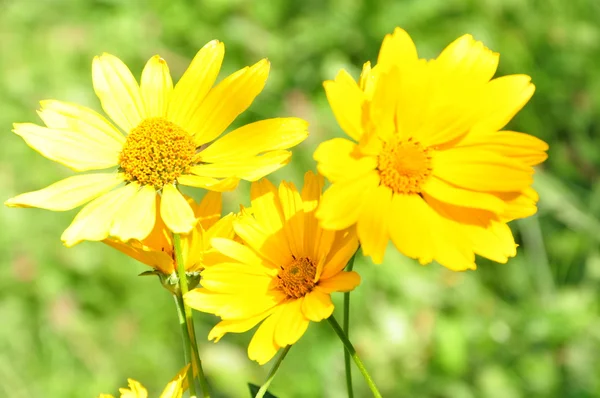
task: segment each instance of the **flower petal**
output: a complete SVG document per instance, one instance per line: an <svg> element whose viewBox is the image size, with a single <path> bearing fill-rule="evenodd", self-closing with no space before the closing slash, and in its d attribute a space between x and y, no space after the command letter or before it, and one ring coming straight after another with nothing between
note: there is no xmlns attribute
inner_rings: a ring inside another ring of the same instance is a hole
<svg viewBox="0 0 600 398"><path fill-rule="evenodd" d="M96 94L100 100L103 108L106 113L123 131L128 132L137 126L146 116L144 105L140 93L139 87L137 82L125 64L115 56L106 53L99 57L95 57L92 66L93 83Z"/></svg>
<svg viewBox="0 0 600 398"><path fill-rule="evenodd" d="M192 209L184 197L175 186L171 184L168 184L163 187L160 208L160 214L166 225L173 233L181 233L185 234L190 232L197 222Z"/></svg>
<svg viewBox="0 0 600 398"><path fill-rule="evenodd" d="M196 175L211 178L231 178L233 177L250 181L255 181L286 165L290 160L292 153L286 150L278 150L265 153L265 154L249 158L245 158L210 164L203 164L191 167L190 172Z"/></svg>
<svg viewBox="0 0 600 398"><path fill-rule="evenodd" d="M169 101L173 88L173 84L167 63L159 56L155 54L147 63L142 73L140 88L141 96L145 106L146 117L162 117L166 116Z"/></svg>
<svg viewBox="0 0 600 398"><path fill-rule="evenodd" d="M275 329L274 337L276 344L282 347L289 345L295 344L305 332L310 322L303 314L301 308L303 300L301 299L296 299L282 305L281 314Z"/></svg>
<svg viewBox="0 0 600 398"><path fill-rule="evenodd" d="M341 231L336 234L336 240L333 242L331 250L324 265L322 274L320 276L321 280L327 279L337 274L343 270L356 252L358 248L358 240L355 232L352 228L342 233L345 231Z"/></svg>
<svg viewBox="0 0 600 398"><path fill-rule="evenodd" d="M102 241L104 243L111 247L144 264L157 269L166 274L171 274L174 270L173 260L170 255L163 251L150 250L142 245L133 245L130 243L125 243L116 239L109 238Z"/></svg>
<svg viewBox="0 0 600 398"><path fill-rule="evenodd" d="M99 241L106 239L109 235L110 229L115 216L121 209L136 193L136 187L130 184L126 186L112 191L97 198L88 204L78 213L69 227L62 234L61 239L66 246L70 247L84 240Z"/></svg>
<svg viewBox="0 0 600 398"><path fill-rule="evenodd" d="M81 205L111 190L125 180L123 174L107 173L100 174L88 174L69 177L40 190L26 193L17 196L6 201L4 204L10 207L36 207L56 211L64 211L72 209Z"/></svg>
<svg viewBox="0 0 600 398"><path fill-rule="evenodd" d="M358 179L348 182L339 182L332 185L323 195L320 205L315 216L320 219L322 228L339 230L344 229L356 223L361 212L365 196L379 185L379 176L375 170Z"/></svg>
<svg viewBox="0 0 600 398"><path fill-rule="evenodd" d="M207 191L199 205L192 204L192 208L195 216L204 230L208 230L213 225L221 218L222 206L222 194L219 192Z"/></svg>
<svg viewBox="0 0 600 398"><path fill-rule="evenodd" d="M301 257L309 255L305 252L304 243L304 208L302 200L298 191L293 184L283 181L279 187L279 197L284 218L284 230L291 252L297 257Z"/></svg>
<svg viewBox="0 0 600 398"><path fill-rule="evenodd" d="M377 158L370 156L361 156L359 153L358 145L346 139L340 138L335 138L321 143L315 151L313 157L318 163L317 167L319 172L332 182L345 181L354 180L367 174L377 167Z"/></svg>
<svg viewBox="0 0 600 398"><path fill-rule="evenodd" d="M219 73L224 55L224 44L217 40L213 40L200 49L181 78L175 86L168 108L167 115L167 119L180 126L191 134L195 133L190 123L193 119L194 115L198 110L207 94L213 85Z"/></svg>
<svg viewBox="0 0 600 398"><path fill-rule="evenodd" d="M276 232L271 232L265 231L265 225L259 222L250 215L238 217L234 222L234 231L244 242L247 245L262 256L274 268L279 268L281 265L289 263L292 259L292 254L282 231Z"/></svg>
<svg viewBox="0 0 600 398"><path fill-rule="evenodd" d="M229 177L221 180L209 177L186 174L187 175L182 175L177 178L177 182L182 185L206 189L210 191L223 192L230 191L236 188L239 182L239 179L235 177Z"/></svg>
<svg viewBox="0 0 600 398"><path fill-rule="evenodd" d="M499 62L499 54L491 51L480 41L476 41L471 35L467 34L457 39L445 48L434 62L439 69L446 76L456 79L467 79L471 82L476 83L486 83L494 76Z"/></svg>
<svg viewBox="0 0 600 398"><path fill-rule="evenodd" d="M317 207L320 201L324 182L323 176L319 175L315 175L312 171L307 171L304 177L304 183L301 194L303 203L304 219L304 248L309 257L314 258L318 258L316 250L320 237L323 232L318 223L318 220L315 215Z"/></svg>
<svg viewBox="0 0 600 398"><path fill-rule="evenodd" d="M401 68L414 62L417 61L418 57L416 46L406 31L397 27L392 34L388 34L384 37L378 57L377 64L386 67L394 66Z"/></svg>
<svg viewBox="0 0 600 398"><path fill-rule="evenodd" d="M118 164L121 147L117 145L109 138L102 139L102 135L92 137L79 132L62 129L50 129L30 123L15 123L13 132L22 137L30 147L34 149L47 158L64 165L76 171L98 170L112 167Z"/></svg>
<svg viewBox="0 0 600 398"><path fill-rule="evenodd" d="M502 200L492 193L488 192L481 192L464 189L449 183L433 175L431 175L423 187L423 192L443 202L459 206L476 208L486 210L500 214L505 210L506 204Z"/></svg>
<svg viewBox="0 0 600 398"><path fill-rule="evenodd" d="M238 319L224 320L220 322L209 332L208 339L217 342L227 333L243 333L253 328L264 319L275 311L279 307L275 306L263 312L253 316L242 319ZM191 292L187 294L193 294Z"/></svg>
<svg viewBox="0 0 600 398"><path fill-rule="evenodd" d="M371 256L375 264L382 264L387 245L389 241L388 221L391 208L392 196L392 191L385 186L381 185L365 194L365 205L357 221L357 233L365 256Z"/></svg>
<svg viewBox="0 0 600 398"><path fill-rule="evenodd" d="M265 364L275 356L280 347L275 341L274 336L276 327L283 310L283 306L279 306L276 311L265 320L256 331L248 347L248 354L250 359L256 361L261 365Z"/></svg>
<svg viewBox="0 0 600 398"><path fill-rule="evenodd" d="M334 307L333 303L332 303L330 294L318 289L313 289L310 293L306 295L302 301L302 312L306 318L314 322L318 322L329 317L333 313Z"/></svg>
<svg viewBox="0 0 600 398"><path fill-rule="evenodd" d="M455 148L436 152L432 159L433 175L459 187L475 191L497 191L502 192L519 191L531 185L532 181L533 169L529 166L508 157L489 151L466 147L464 148Z"/></svg>
<svg viewBox="0 0 600 398"><path fill-rule="evenodd" d="M237 129L223 136L210 145L199 154L201 161L208 163L213 163L233 161L238 161L245 158L251 158L264 152L287 149L297 145L305 139L308 135L308 123L302 119L296 118L274 118L251 123Z"/></svg>
<svg viewBox="0 0 600 398"><path fill-rule="evenodd" d="M143 240L149 235L154 226L156 218L156 197L157 193L154 187L146 185L139 188L136 194L122 208L116 215L110 231L110 235L116 237L125 242L131 239ZM136 182L129 185L134 185L140 186Z"/></svg>
<svg viewBox="0 0 600 398"><path fill-rule="evenodd" d="M208 93L200 108L189 122L187 131L193 134L195 143L199 146L212 141L222 134L238 115L245 111L251 104L256 96L262 91L269 73L270 63L264 59L252 66L241 69L223 80Z"/></svg>
<svg viewBox="0 0 600 398"><path fill-rule="evenodd" d="M352 77L343 68L337 75L334 81L325 81L323 85L331 108L340 126L345 133L356 141L360 140L363 133L362 120L363 105L365 101L365 97L363 92Z"/></svg>
<svg viewBox="0 0 600 398"><path fill-rule="evenodd" d="M360 283L361 279L359 274L353 271L344 271L327 279L319 281L318 289L323 291L327 293L338 292L348 292L352 290L357 287Z"/></svg>
<svg viewBox="0 0 600 398"><path fill-rule="evenodd" d="M245 245L239 243L230 239L221 238L217 237L212 239L211 242L212 246L217 250L231 258L245 264L260 265L264 265L263 259L255 253L252 249Z"/></svg>
<svg viewBox="0 0 600 398"><path fill-rule="evenodd" d="M45 100L40 102L41 109L38 113L44 122L49 128L56 129L66 129L71 131L78 132L106 146L113 147L120 151L120 149L125 142L125 137L116 127L100 114L88 108L75 104L53 100Z"/></svg>

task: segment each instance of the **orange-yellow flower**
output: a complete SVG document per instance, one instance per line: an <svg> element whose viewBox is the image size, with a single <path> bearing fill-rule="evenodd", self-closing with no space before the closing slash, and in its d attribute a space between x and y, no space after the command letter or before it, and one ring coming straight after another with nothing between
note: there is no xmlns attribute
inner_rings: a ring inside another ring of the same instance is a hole
<svg viewBox="0 0 600 398"><path fill-rule="evenodd" d="M355 252L358 244L354 230L332 231L323 230L318 224L314 214L321 198L323 179L308 171L301 193L290 183L282 182L278 189L267 180L262 180L251 185L251 211L246 211L234 221L234 230L244 244L228 239L214 238L211 243L220 252L230 257L228 261L206 267L202 274L202 288L190 291L185 297L186 303L195 309L220 316L222 321L213 328L208 337L217 341L226 333L242 333L262 322L251 341L248 350L249 357L262 365L274 356L279 348L294 344L303 335L311 321L317 322L330 316L334 308L330 296L331 292L346 292L354 289L361 282L358 273L342 271Z"/></svg>
<svg viewBox="0 0 600 398"><path fill-rule="evenodd" d="M528 75L511 75L493 79L500 57L468 34L454 41L434 60L419 59L414 43L405 31L398 28L384 38L376 66L365 64L358 83L343 69L334 80L324 84L329 103L340 125L350 139L338 138L321 143L314 154L319 171L333 183L324 194L317 216L324 228L338 230L355 225L364 254L371 256L374 262L381 263L389 240L403 253L425 264L434 260L454 270L475 269L475 253L501 263L516 254L516 245L506 221L535 214L538 196L531 187L535 165L546 159L547 144L531 135L501 130L527 102L535 91Z"/></svg>
<svg viewBox="0 0 600 398"><path fill-rule="evenodd" d="M181 398L187 389L187 380L186 376L189 365L181 370L167 385L161 394L159 398ZM128 388L119 388L120 398L148 398L148 392L142 384L132 379L128 379ZM114 396L110 394L100 394L98 398L114 398Z"/></svg>
<svg viewBox="0 0 600 398"><path fill-rule="evenodd" d="M307 122L296 118L274 118L248 124L220 137L239 114L246 110L264 87L269 71L269 62L265 59L232 74L213 87L224 56L224 44L212 40L200 50L178 83L174 87L166 62L157 55L150 59L143 70L140 85L124 63L110 53L94 58L92 69L94 89L107 115L114 121L115 125L93 110L73 104L51 100L41 102L40 116L47 127L29 123L14 124L14 132L25 140L27 144L44 156L77 171L113 169L107 172L78 175L67 178L41 190L20 195L7 201L7 206L43 208L56 211L69 210L87 203L62 235L65 245L71 246L83 240L102 240L111 235L125 242L131 239L144 240L152 230L157 219L161 219L173 233L189 233L197 222L192 210L178 189L180 185L223 191L234 189L240 179L255 181L288 163L292 153L287 150L307 138ZM161 196L160 206L157 212L157 195Z"/></svg>

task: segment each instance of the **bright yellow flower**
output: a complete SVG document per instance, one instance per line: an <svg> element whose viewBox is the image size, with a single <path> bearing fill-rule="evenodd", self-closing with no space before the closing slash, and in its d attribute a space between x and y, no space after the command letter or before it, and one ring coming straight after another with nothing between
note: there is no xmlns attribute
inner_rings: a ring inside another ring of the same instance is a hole
<svg viewBox="0 0 600 398"><path fill-rule="evenodd" d="M160 396L160 398L181 398L187 389L187 381L186 376L189 365L181 370L168 384ZM138 382L132 379L128 379L128 388L119 388L120 398L148 398L148 391ZM114 398L113 395L107 394L100 394L98 398Z"/></svg>
<svg viewBox="0 0 600 398"><path fill-rule="evenodd" d="M528 75L510 75L494 79L499 56L468 35L461 37L447 47L436 60L418 59L416 47L406 32L398 28L384 38L376 67L365 64L358 83L343 69L334 80L324 82L328 100L341 127L351 139L337 138L322 143L314 154L320 172L333 183L325 193L317 215L326 229L343 229L355 225L364 254L372 257L374 262L381 263L390 237L400 252L425 264L434 260L454 270L475 269L475 253L501 263L516 254L516 246L507 221L536 213L537 194L531 187L534 171L532 167L546 159L547 144L531 135L509 131L500 131L527 102L535 91Z"/></svg>
<svg viewBox="0 0 600 398"><path fill-rule="evenodd" d="M211 241L216 249L230 257L229 261L207 267L202 273L202 288L190 291L185 297L187 304L198 310L214 314L223 319L209 333L209 339L218 341L227 332L241 333L249 330L264 320L252 338L248 350L249 357L263 365L275 355L278 349L295 343L304 333L310 321L318 322L330 316L334 308L330 295L333 291L344 292L352 290L360 283L358 273L342 271L357 249L358 243L353 229L338 231L327 231L320 228L314 214L321 198L323 180L309 171L305 176L304 189L299 193L293 184L284 182L277 188L266 179L252 184L251 191L252 216L247 212L234 220L234 230L246 245L227 239L216 238Z"/></svg>
<svg viewBox="0 0 600 398"><path fill-rule="evenodd" d="M187 198L187 202L191 207L198 222L190 233L181 236L182 249L186 272L198 272L204 267L205 258L211 263L219 261L224 257L211 247L210 241L213 237L217 237L233 239L235 235L232 223L235 214L229 214L221 219L222 204L221 193L208 191L198 206L191 198ZM151 266L166 276L176 271L174 250L172 238L172 234L158 216L157 221L148 237L141 241L133 240L126 243L114 238L105 239L104 243L147 265ZM156 197L159 202L160 197Z"/></svg>
<svg viewBox="0 0 600 398"><path fill-rule="evenodd" d="M14 124L14 132L41 154L76 171L86 171L113 168L108 172L86 174L70 177L41 190L20 195L7 201L7 206L43 208L58 211L70 210L88 202L61 236L66 246L71 246L83 240L102 240L111 235L123 241L146 238L159 217L174 233L189 233L196 221L192 210L178 189L180 185L223 191L234 189L240 179L255 181L286 164L292 155L287 149L303 141L307 135L307 122L296 118L273 118L245 125L219 138L239 114L246 110L264 87L269 71L269 62L265 59L232 74L213 87L224 57L224 44L213 40L200 50L178 83L174 87L166 62L158 56L152 57L143 69L140 86L123 61L107 53L94 59L92 70L94 89L106 113L114 122L116 126L93 110L73 104L50 100L41 102L40 116L47 128L29 123ZM157 212L157 193L161 195L160 208Z"/></svg>

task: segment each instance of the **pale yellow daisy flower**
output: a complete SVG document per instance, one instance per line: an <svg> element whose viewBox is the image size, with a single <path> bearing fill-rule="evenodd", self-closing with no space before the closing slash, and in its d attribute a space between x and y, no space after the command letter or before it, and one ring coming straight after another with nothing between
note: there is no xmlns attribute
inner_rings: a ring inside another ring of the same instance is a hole
<svg viewBox="0 0 600 398"><path fill-rule="evenodd" d="M174 87L166 61L158 56L152 57L144 67L139 85L125 63L108 53L95 58L92 66L93 86L104 110L115 124L93 110L73 104L51 100L41 102L40 116L47 128L30 123L15 124L14 132L41 154L76 171L113 169L107 172L83 174L67 178L41 190L20 195L6 201L7 206L36 207L57 211L69 210L87 203L61 237L66 246L71 246L83 240L102 240L110 236L126 241L131 239L144 240L152 230L158 216L173 233L189 233L197 220L178 188L182 185L220 191L234 189L240 179L255 181L288 163L291 155L287 149L303 141L307 135L307 122L296 118L278 118L263 120L240 127L221 137L237 116L247 109L264 87L269 71L269 62L265 59L232 74L213 87L224 56L224 44L218 41L211 41L199 51L178 83ZM157 212L157 195L162 196Z"/></svg>

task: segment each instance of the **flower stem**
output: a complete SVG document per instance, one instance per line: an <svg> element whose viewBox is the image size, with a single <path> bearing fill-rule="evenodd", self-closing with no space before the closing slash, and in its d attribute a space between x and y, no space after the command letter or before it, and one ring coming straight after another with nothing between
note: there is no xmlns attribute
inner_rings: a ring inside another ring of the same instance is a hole
<svg viewBox="0 0 600 398"><path fill-rule="evenodd" d="M173 233L173 239L179 283L181 299L186 326L187 338L184 337L186 344L188 344L189 355L192 365L190 368L191 376L188 372L188 377L190 388L190 392L193 397L194 391L191 387L194 383L194 379L193 375L197 375L198 381L202 391L203 398L209 398L210 396L208 384L202 368L201 361L199 357L198 348L196 340L195 330L191 308L185 304L183 297L188 291L187 275L186 275L181 243L181 239L179 234Z"/></svg>
<svg viewBox="0 0 600 398"><path fill-rule="evenodd" d="M181 326L183 344L184 358L185 363L187 364L191 363L191 354L190 350L191 344L188 333L187 324L185 316L184 303L181 294L173 294L176 306L179 320L180 328ZM188 370L188 376L187 374L189 388L190 392L190 396L193 398L197 396L196 389L196 384L193 377L193 370L191 366Z"/></svg>
<svg viewBox="0 0 600 398"><path fill-rule="evenodd" d="M374 397L378 398L382 397L375 384L372 378L366 369L363 363L358 356L352 344L347 337L342 329L339 324L332 315L327 319L332 327L344 345L349 354L352 358L359 369L372 392Z"/></svg>
<svg viewBox="0 0 600 398"><path fill-rule="evenodd" d="M271 369L268 375L267 379L261 387L255 396L255 398L262 398L267 391L271 383L274 378L277 371L283 360L289 351L292 346L288 344L284 349Z"/></svg>
<svg viewBox="0 0 600 398"><path fill-rule="evenodd" d="M354 396L353 391L350 355L348 351L344 350L345 373L346 379L348 398L353 398ZM343 331L345 335L349 338L350 296L350 292L344 293L343 312ZM347 264L346 271L352 271L356 254L358 253L358 247L357 250L351 258Z"/></svg>

